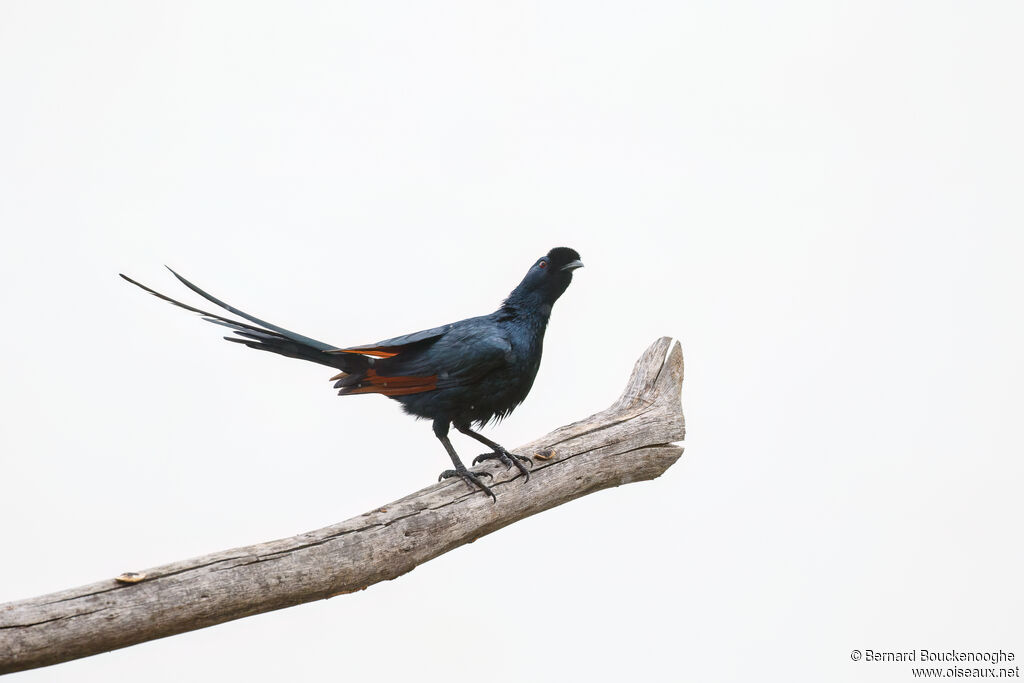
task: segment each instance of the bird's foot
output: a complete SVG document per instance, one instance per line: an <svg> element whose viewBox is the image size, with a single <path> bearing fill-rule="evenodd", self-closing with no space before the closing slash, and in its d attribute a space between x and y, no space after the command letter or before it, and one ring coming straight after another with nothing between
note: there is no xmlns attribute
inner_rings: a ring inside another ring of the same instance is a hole
<svg viewBox="0 0 1024 683"><path fill-rule="evenodd" d="M524 462L529 463L532 468L533 462L531 458L524 456L512 453L506 450L502 449L493 452L480 455L473 459L473 465L489 460L498 459L509 469L514 466L525 476L525 481L529 481L529 470L524 466Z"/></svg>
<svg viewBox="0 0 1024 683"><path fill-rule="evenodd" d="M477 475L464 467L442 471L437 481L457 476L463 479L471 488L476 487L491 497L496 503L496 497L489 487L482 482ZM490 479L494 479L491 474L482 471L479 476L486 476Z"/></svg>

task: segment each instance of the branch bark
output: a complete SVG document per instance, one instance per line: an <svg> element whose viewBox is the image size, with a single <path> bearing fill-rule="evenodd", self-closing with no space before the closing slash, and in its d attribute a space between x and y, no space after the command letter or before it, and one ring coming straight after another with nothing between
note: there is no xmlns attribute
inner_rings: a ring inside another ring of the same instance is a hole
<svg viewBox="0 0 1024 683"><path fill-rule="evenodd" d="M202 556L39 597L0 605L0 674L46 666L293 605L361 590L380 581L393 579L442 554L521 519L598 490L657 477L679 458L683 448L670 444L683 439L685 431L680 399L683 365L681 346L663 337L650 346L636 364L624 392L611 407L584 420L560 428L515 450L523 454L538 455L528 483L497 464L488 465L497 502L453 478L347 521L293 537Z"/></svg>

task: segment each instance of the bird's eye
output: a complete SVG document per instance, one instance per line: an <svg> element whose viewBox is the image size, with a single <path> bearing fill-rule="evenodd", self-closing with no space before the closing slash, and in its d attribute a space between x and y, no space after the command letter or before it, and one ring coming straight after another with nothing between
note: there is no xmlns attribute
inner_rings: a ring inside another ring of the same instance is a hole
<svg viewBox="0 0 1024 683"><path fill-rule="evenodd" d="M547 262L542 260L538 263L538 267L542 269L543 269L547 268L548 264Z"/></svg>

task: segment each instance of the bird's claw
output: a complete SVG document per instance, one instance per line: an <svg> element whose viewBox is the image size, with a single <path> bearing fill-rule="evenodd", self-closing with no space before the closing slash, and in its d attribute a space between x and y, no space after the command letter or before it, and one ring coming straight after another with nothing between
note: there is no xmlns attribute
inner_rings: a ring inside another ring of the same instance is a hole
<svg viewBox="0 0 1024 683"><path fill-rule="evenodd" d="M506 465L506 470L511 469L514 465L525 477L525 481L529 481L529 471L523 464L523 462L529 463L532 469L533 463L531 458L510 452L503 449L504 450L482 454L473 459L473 465L489 460L497 459Z"/></svg>
<svg viewBox="0 0 1024 683"><path fill-rule="evenodd" d="M496 497L492 490L479 479L479 476L486 476L490 479L493 479L492 475L486 472L474 473L464 468L458 469L451 469L443 471L439 476L438 481L457 476L467 483L471 488L476 487L491 497L494 502L496 502Z"/></svg>
<svg viewBox="0 0 1024 683"><path fill-rule="evenodd" d="M461 471L453 469L449 469L442 472L438 477L438 481L456 476L463 476L466 474L473 476L479 475L488 477L489 479L493 479L493 477L490 473L486 472L473 473L466 470Z"/></svg>

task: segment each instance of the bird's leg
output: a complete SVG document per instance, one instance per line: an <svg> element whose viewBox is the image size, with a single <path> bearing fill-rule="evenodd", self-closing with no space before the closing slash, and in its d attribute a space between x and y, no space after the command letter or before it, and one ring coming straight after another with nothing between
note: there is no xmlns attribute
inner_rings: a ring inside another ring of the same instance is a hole
<svg viewBox="0 0 1024 683"><path fill-rule="evenodd" d="M476 487L492 497L496 503L496 497L489 487L482 482L477 475L469 471L462 462L447 436L449 423L441 420L435 420L433 424L434 433L441 442L453 462L454 469L446 470L440 474L438 481L457 476L461 478L472 487ZM490 473L479 473L483 476L491 477Z"/></svg>
<svg viewBox="0 0 1024 683"><path fill-rule="evenodd" d="M525 481L529 481L529 471L522 462L533 464L532 460L528 457L512 453L497 443L474 431L466 424L455 423L456 428L462 433L482 443L492 449L491 453L479 455L473 461L474 465L487 460L498 459L509 468L515 466L525 477Z"/></svg>

